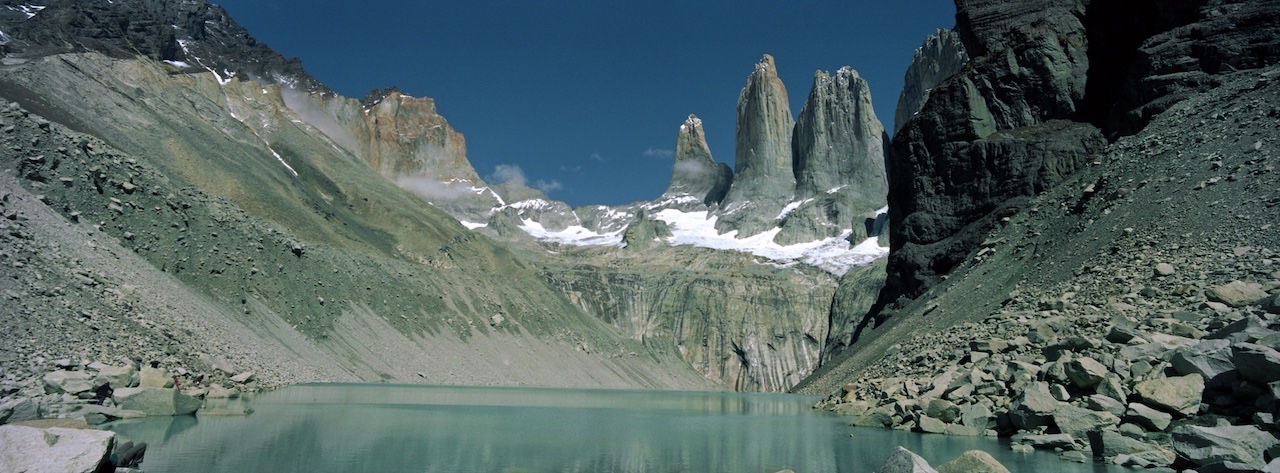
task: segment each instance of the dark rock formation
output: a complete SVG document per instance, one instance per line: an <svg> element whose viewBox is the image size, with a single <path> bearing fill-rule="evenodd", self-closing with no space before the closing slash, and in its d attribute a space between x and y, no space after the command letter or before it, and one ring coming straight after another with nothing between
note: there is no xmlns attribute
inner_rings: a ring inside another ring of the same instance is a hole
<svg viewBox="0 0 1280 473"><path fill-rule="evenodd" d="M1129 133L1147 117L1179 100L1187 92L1211 86L1213 74L1237 67L1255 67L1280 61L1280 39L1266 33L1280 24L1280 6L1238 1L1194 2L1142 2L1113 5L1067 0L1010 4L991 0L959 0L956 30L971 58L961 71L934 88L925 107L894 136L890 180L892 251L884 303L903 295L915 297L947 273L1002 216L1016 210L1019 199L1042 191L1078 168L1089 154L1106 144L1101 126L1115 133Z"/></svg>
<svg viewBox="0 0 1280 473"><path fill-rule="evenodd" d="M650 219L642 210L637 216L635 221L627 227L623 235L623 241L629 251L641 251L652 247L658 239L673 236L665 221Z"/></svg>
<svg viewBox="0 0 1280 473"><path fill-rule="evenodd" d="M734 181L722 203L722 212L716 228L722 232L737 230L740 237L750 236L772 228L778 211L792 199L795 183L790 145L794 124L785 87L778 76L774 59L766 54L756 65L739 97L737 117Z"/></svg>
<svg viewBox="0 0 1280 473"><path fill-rule="evenodd" d="M152 59L186 62L194 71L212 70L224 77L233 75L287 82L307 91L330 93L327 89L304 70L299 60L286 58L266 45L258 42L243 28L230 18L222 7L202 0L176 2L164 0L119 0L112 2L77 0L44 1L45 8L29 18L12 15L0 17L0 28L14 39L6 46L11 54L27 58L57 53L95 51L117 58L131 58L141 55ZM0 5L16 7L24 2L4 1Z"/></svg>
<svg viewBox="0 0 1280 473"><path fill-rule="evenodd" d="M922 46L915 51L912 61L905 74L903 89L899 97L895 112L894 129L895 133L921 108L928 99L931 90L945 79L955 74L969 60L958 35L954 31L947 29L938 29L936 34L927 36Z"/></svg>
<svg viewBox="0 0 1280 473"><path fill-rule="evenodd" d="M676 142L675 161L670 182L661 200L677 199L683 196L691 196L696 198L695 202L705 206L717 205L723 199L732 181L732 172L725 164L714 161L706 141L702 121L691 114L680 128Z"/></svg>

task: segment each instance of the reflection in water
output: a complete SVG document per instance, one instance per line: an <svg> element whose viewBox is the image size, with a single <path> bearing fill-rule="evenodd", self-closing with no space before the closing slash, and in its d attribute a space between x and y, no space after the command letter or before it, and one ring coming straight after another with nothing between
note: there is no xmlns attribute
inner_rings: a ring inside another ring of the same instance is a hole
<svg viewBox="0 0 1280 473"><path fill-rule="evenodd" d="M770 394L362 385L296 385L253 400L254 414L246 417L155 418L110 426L126 439L151 444L143 468L149 473L189 471L228 472L263 471L284 472L369 471L392 472L650 472L654 471L771 472L789 468L798 472L875 471L896 444L921 453L935 465L977 447L998 456L1012 471L1030 471L1047 460L1056 471L1095 471L1093 466L1062 463L1048 455L1014 456L1006 448L989 439L949 437L846 427L841 419L809 409L816 398Z"/></svg>

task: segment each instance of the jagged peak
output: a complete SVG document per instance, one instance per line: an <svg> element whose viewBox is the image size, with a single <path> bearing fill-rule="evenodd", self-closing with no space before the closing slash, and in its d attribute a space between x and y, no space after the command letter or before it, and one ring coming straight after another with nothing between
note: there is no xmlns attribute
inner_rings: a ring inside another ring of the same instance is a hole
<svg viewBox="0 0 1280 473"><path fill-rule="evenodd" d="M775 59L770 54L764 54L754 67L757 72L769 73L775 75L776 75L776 66Z"/></svg>
<svg viewBox="0 0 1280 473"><path fill-rule="evenodd" d="M700 128L702 127L702 120L694 114L690 114L684 123L680 128L682 132L683 132L689 129Z"/></svg>

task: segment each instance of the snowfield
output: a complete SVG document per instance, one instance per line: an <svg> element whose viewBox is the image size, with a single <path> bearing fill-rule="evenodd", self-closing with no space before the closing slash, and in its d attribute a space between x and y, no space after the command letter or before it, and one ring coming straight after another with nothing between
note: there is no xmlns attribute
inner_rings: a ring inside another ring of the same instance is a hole
<svg viewBox="0 0 1280 473"><path fill-rule="evenodd" d="M674 209L665 209L652 214L652 218L666 222L674 236L662 240L671 245L688 245L698 247L745 252L763 258L757 263L785 267L802 263L817 267L837 276L841 276L854 266L864 265L887 255L888 249L878 245L877 239L871 237L853 246L848 240L853 231L847 230L840 236L816 241L784 246L772 241L780 229L775 229L746 238L736 238L737 231L720 234L715 230L716 216L708 216L708 211L684 212ZM525 219L519 228L538 240L566 245L623 247L622 230L605 233L595 232L581 226L571 226L561 231L550 231L534 220ZM879 212L888 212L886 207Z"/></svg>

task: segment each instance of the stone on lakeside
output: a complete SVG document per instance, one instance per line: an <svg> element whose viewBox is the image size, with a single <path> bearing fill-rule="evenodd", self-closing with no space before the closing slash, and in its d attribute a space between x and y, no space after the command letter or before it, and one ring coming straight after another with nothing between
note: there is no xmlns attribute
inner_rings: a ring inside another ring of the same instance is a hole
<svg viewBox="0 0 1280 473"><path fill-rule="evenodd" d="M1120 344L1126 344L1133 340L1138 339L1142 341L1141 332L1136 329L1118 326L1113 326L1108 332L1104 339L1110 342Z"/></svg>
<svg viewBox="0 0 1280 473"><path fill-rule="evenodd" d="M230 380L236 383L241 384L249 382L255 376L255 372L244 372L231 377Z"/></svg>
<svg viewBox="0 0 1280 473"><path fill-rule="evenodd" d="M1173 369L1181 374L1186 375L1195 373L1200 375L1206 380L1211 380L1222 374L1236 369L1232 357L1231 341L1227 340L1203 340L1197 344L1176 349L1170 360Z"/></svg>
<svg viewBox="0 0 1280 473"><path fill-rule="evenodd" d="M1134 402L1129 404L1125 414L1124 420L1141 426L1148 431L1163 431L1168 428L1172 420L1172 415L1155 409L1138 402Z"/></svg>
<svg viewBox="0 0 1280 473"><path fill-rule="evenodd" d="M1231 360L1239 372L1242 378L1262 385L1266 385L1276 381L1280 381L1280 352L1267 346L1251 343L1237 343L1232 346L1232 353Z"/></svg>
<svg viewBox="0 0 1280 473"><path fill-rule="evenodd" d="M889 456L884 463L875 473L939 473L935 469L930 466L927 461L918 455L903 447L898 446Z"/></svg>
<svg viewBox="0 0 1280 473"><path fill-rule="evenodd" d="M102 464L109 463L108 457L114 444L115 434L108 431L52 427L44 429L17 425L0 426L0 471L32 473L92 473L98 471Z"/></svg>
<svg viewBox="0 0 1280 473"><path fill-rule="evenodd" d="M1111 461L1121 454L1140 458L1156 466L1167 466L1173 463L1176 458L1174 453L1162 447L1122 435L1119 431L1103 430L1089 433L1088 438L1093 455Z"/></svg>
<svg viewBox="0 0 1280 473"><path fill-rule="evenodd" d="M1106 411L1095 411L1073 406L1069 404L1063 404L1053 414L1053 421L1060 431L1081 439L1085 438L1088 432L1120 424L1120 418Z"/></svg>
<svg viewBox="0 0 1280 473"><path fill-rule="evenodd" d="M1236 280L1227 284L1209 289L1205 294L1207 299L1210 301L1222 303L1232 307L1242 307L1259 303L1269 296L1263 289L1261 285L1256 283L1248 283Z"/></svg>
<svg viewBox="0 0 1280 473"><path fill-rule="evenodd" d="M1260 470L1266 465L1262 453L1280 445L1280 439L1251 425L1238 426L1224 425L1213 427L1189 425L1181 425L1172 430L1173 447L1180 456L1197 465L1202 466L1223 462L1232 462L1244 464L1255 470Z"/></svg>
<svg viewBox="0 0 1280 473"><path fill-rule="evenodd" d="M200 400L182 393L172 388L121 388L114 391L113 396L117 406L123 409L140 411L149 416L163 416L188 415L196 412L202 404Z"/></svg>
<svg viewBox="0 0 1280 473"><path fill-rule="evenodd" d="M920 415L917 420L916 426L921 432L930 433L945 433L947 425L946 423L936 418L931 417L927 415Z"/></svg>
<svg viewBox="0 0 1280 473"><path fill-rule="evenodd" d="M143 367L139 373L139 383L137 387L144 388L169 388L173 387L173 379L166 369L160 368Z"/></svg>
<svg viewBox="0 0 1280 473"><path fill-rule="evenodd" d="M131 366L114 366L98 364L96 368L97 372L94 376L93 381L95 385L100 385L104 383L109 383L114 388L133 387L139 384L139 378L138 371Z"/></svg>
<svg viewBox="0 0 1280 473"><path fill-rule="evenodd" d="M1048 426L1052 420L1052 416L1061 403L1051 396L1048 384L1043 382L1037 382L1024 391L1011 406L1009 410L1009 416L1014 426L1026 430L1033 430L1039 427Z"/></svg>
<svg viewBox="0 0 1280 473"><path fill-rule="evenodd" d="M1020 443L1030 445L1038 449L1050 449L1061 448L1067 450L1075 449L1075 440L1072 435L1065 433L1058 433L1056 434L1041 434L1027 435L1021 438Z"/></svg>
<svg viewBox="0 0 1280 473"><path fill-rule="evenodd" d="M1162 276L1160 277L1170 276L1176 273L1176 269L1171 264L1167 263L1157 263L1154 268L1154 272L1156 276Z"/></svg>
<svg viewBox="0 0 1280 473"><path fill-rule="evenodd" d="M214 384L209 387L205 397L213 399L218 399L233 398L239 396L239 390L233 387L228 388L218 384Z"/></svg>
<svg viewBox="0 0 1280 473"><path fill-rule="evenodd" d="M982 403L968 404L959 407L960 412L959 416L960 424L978 430L980 433L993 428L997 425L997 418L990 408L990 407Z"/></svg>
<svg viewBox="0 0 1280 473"><path fill-rule="evenodd" d="M984 451L978 450L971 450L962 454L956 458L937 467L938 473L1010 473L1007 468L989 454Z"/></svg>
<svg viewBox="0 0 1280 473"><path fill-rule="evenodd" d="M953 402L941 399L932 399L925 405L925 412L927 416L935 418L945 423L953 423L960 416L960 408Z"/></svg>
<svg viewBox="0 0 1280 473"><path fill-rule="evenodd" d="M1180 414L1184 416L1195 415L1198 411L1205 386L1204 379L1197 373L1184 376L1152 379L1137 383L1134 387L1135 393L1144 403L1171 413Z"/></svg>
<svg viewBox="0 0 1280 473"><path fill-rule="evenodd" d="M0 424L7 423L14 423L38 419L41 418L41 410L39 402L30 398L17 398L6 402L0 405Z"/></svg>
<svg viewBox="0 0 1280 473"><path fill-rule="evenodd" d="M50 394L59 394L63 393L76 394L94 389L92 376L87 373L80 371L71 371L60 370L47 373L43 377L45 393Z"/></svg>

